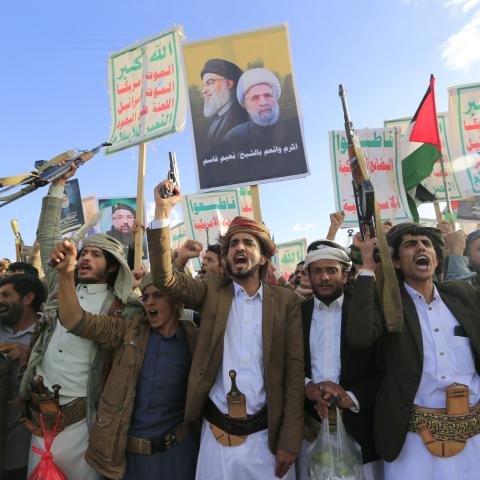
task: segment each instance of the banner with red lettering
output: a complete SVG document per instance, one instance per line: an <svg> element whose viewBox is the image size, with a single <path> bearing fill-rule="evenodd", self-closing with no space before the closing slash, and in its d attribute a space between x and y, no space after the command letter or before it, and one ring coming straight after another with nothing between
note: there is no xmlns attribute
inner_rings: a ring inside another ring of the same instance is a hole
<svg viewBox="0 0 480 480"><path fill-rule="evenodd" d="M370 178L375 188L375 197L380 209L382 220L397 222L412 221L403 185L400 151L400 131L396 128L356 130L364 153ZM352 185L352 177L348 155L348 143L344 131L329 131L330 156L335 194L336 209L344 211L346 217L342 227L348 227L357 223L356 208Z"/></svg>
<svg viewBox="0 0 480 480"><path fill-rule="evenodd" d="M186 96L180 44L183 35L181 26L177 26L173 29L124 49L111 55L109 61L109 89L112 124L110 139L111 146L106 149L108 154L163 136L183 130L186 120Z"/></svg>

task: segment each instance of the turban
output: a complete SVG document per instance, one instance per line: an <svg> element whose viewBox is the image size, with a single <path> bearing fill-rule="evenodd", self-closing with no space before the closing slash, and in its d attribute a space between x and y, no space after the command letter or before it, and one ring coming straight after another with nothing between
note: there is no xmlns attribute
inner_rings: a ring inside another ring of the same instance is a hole
<svg viewBox="0 0 480 480"><path fill-rule="evenodd" d="M149 273L145 275L142 280L139 287L141 292L142 292L149 286L153 284L153 279L151 273Z"/></svg>
<svg viewBox="0 0 480 480"><path fill-rule="evenodd" d="M307 269L310 264L320 260L335 260L345 265L347 271L351 270L352 263L348 251L340 245L332 241L326 240L320 240L309 246L307 254L305 258L305 269Z"/></svg>
<svg viewBox="0 0 480 480"><path fill-rule="evenodd" d="M234 81L236 83L242 74L243 72L238 66L233 63L226 60L220 59L209 59L206 63L201 72L200 76L203 80L203 76L208 73L212 73Z"/></svg>
<svg viewBox="0 0 480 480"><path fill-rule="evenodd" d="M438 265L436 272L440 273L442 268L445 256L444 240L442 232L437 228L431 227L427 227L411 222L406 222L395 225L391 228L386 235L387 241L391 249L392 255L398 249L404 235L421 236L423 235L428 237L432 243L436 253Z"/></svg>
<svg viewBox="0 0 480 480"><path fill-rule="evenodd" d="M278 79L271 71L264 68L252 68L254 69L247 70L239 79L237 87L237 96L238 102L242 105L244 105L244 99L249 89L258 84L266 84L271 87L276 98L278 100L281 94L281 87Z"/></svg>
<svg viewBox="0 0 480 480"><path fill-rule="evenodd" d="M255 236L262 245L265 255L270 259L275 253L276 247L270 236L270 232L264 224L245 217L237 216L232 220L226 233L221 240L221 256L226 258L229 247L230 240L232 236L238 233L247 233Z"/></svg>
<svg viewBox="0 0 480 480"><path fill-rule="evenodd" d="M466 239L466 243L464 253L465 256L468 256L469 252L469 250L473 242L479 238L480 238L480 230L475 230L477 231L472 232L468 235Z"/></svg>
<svg viewBox="0 0 480 480"><path fill-rule="evenodd" d="M133 281L133 277L124 255L124 250L122 244L111 236L100 233L85 238L82 242L82 248L89 246L100 248L102 250L111 254L116 259L119 264L119 268L117 274L113 290L116 296L125 304L130 303L128 298L132 295Z"/></svg>
<svg viewBox="0 0 480 480"><path fill-rule="evenodd" d="M128 204L122 202L118 202L112 205L112 213L113 213L118 210L126 210L130 211L133 215L136 215L136 212L134 208Z"/></svg>

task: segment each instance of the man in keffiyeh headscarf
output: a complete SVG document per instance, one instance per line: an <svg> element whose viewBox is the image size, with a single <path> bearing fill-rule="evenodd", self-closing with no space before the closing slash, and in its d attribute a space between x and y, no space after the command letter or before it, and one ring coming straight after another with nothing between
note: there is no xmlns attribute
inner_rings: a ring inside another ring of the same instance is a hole
<svg viewBox="0 0 480 480"><path fill-rule="evenodd" d="M212 480L230 478L273 479L277 477L294 478L294 463L300 448L303 426L303 394L304 388L303 353L300 312L297 295L288 289L270 286L263 281L276 248L267 228L261 223L242 217L234 218L221 241L221 251L226 277L208 273L201 281L173 270L171 265L169 217L171 209L180 199L180 192L175 187L173 196L163 200L155 189L156 210L155 219L147 233L154 285L162 291L172 295L186 306L200 312L201 318L197 344L190 372L184 420L191 422L203 417L203 426L196 477ZM236 403L228 395L232 388L241 392Z"/></svg>
<svg viewBox="0 0 480 480"><path fill-rule="evenodd" d="M83 480L95 480L101 477L85 462L84 455L88 444L89 426L95 421L95 412L102 389L109 351L92 341L79 338L69 333L58 320L58 273L46 264L54 247L61 239L60 230L61 207L65 182L76 171L73 167L64 177L54 182L43 202L39 225L37 232L48 291L43 318L33 335L33 345L29 361L22 380L20 393L27 400L31 418L34 424L38 424L39 418L38 406L31 395L32 381L35 376L42 376L45 387L51 391L54 384L60 385L59 403L62 407L63 429L53 442L52 451L54 460L68 478ZM80 247L75 269L76 285L76 296L82 309L90 313L130 318L143 311L140 301L132 292L133 278L123 254L123 247L116 239L103 234L97 234L84 239ZM29 472L33 470L39 459L39 455L30 451ZM44 439L33 434L31 445L43 449ZM51 418L46 420L49 428L56 422Z"/></svg>

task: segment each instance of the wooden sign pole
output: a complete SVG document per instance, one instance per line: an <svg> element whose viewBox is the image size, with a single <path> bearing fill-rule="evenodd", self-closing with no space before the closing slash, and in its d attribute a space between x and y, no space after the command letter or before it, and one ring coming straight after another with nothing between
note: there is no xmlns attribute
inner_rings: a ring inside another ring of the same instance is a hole
<svg viewBox="0 0 480 480"><path fill-rule="evenodd" d="M443 215L441 210L440 205L438 201L434 202L433 203L435 211L436 219L437 219L437 223L441 223L443 220Z"/></svg>
<svg viewBox="0 0 480 480"><path fill-rule="evenodd" d="M256 221L263 223L260 205L259 189L258 185L251 185L250 189L252 197L252 202L254 217Z"/></svg>
<svg viewBox="0 0 480 480"><path fill-rule="evenodd" d="M137 213L136 218L137 224L142 225L144 224L144 179L146 167L146 143L140 143L139 146L138 172L137 187L136 211ZM143 243L144 233L141 227L136 230L135 237L134 267L136 270L140 268L142 264L143 250Z"/></svg>

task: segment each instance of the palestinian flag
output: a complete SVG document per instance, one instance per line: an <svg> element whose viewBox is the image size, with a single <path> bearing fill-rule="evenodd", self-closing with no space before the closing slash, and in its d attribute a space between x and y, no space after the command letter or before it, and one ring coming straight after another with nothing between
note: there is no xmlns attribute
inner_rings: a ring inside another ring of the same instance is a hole
<svg viewBox="0 0 480 480"><path fill-rule="evenodd" d="M410 123L402 143L402 159L403 181L410 209L415 222L420 221L417 209L417 204L426 201L435 201L435 196L419 183L431 174L435 163L441 157L441 146L436 111L434 90L435 78L431 74L429 86L413 118Z"/></svg>

